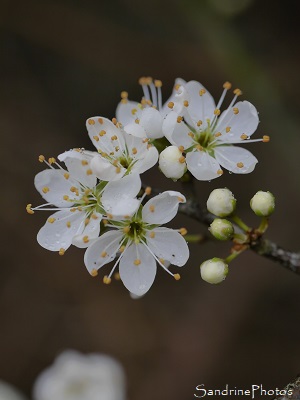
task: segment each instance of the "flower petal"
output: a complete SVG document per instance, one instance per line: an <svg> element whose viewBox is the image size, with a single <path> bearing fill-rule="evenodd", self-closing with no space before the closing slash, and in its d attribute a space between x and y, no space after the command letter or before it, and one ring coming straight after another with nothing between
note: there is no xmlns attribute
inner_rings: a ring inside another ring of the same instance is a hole
<svg viewBox="0 0 300 400"><path fill-rule="evenodd" d="M152 252L159 258L165 260L170 261L172 265L182 266L186 263L189 257L189 249L185 240L179 233L171 229L167 228L159 228L159 227L147 232L146 236L147 238L147 244ZM153 233L155 236L152 238Z"/></svg>
<svg viewBox="0 0 300 400"><path fill-rule="evenodd" d="M155 139L160 138L164 136L162 130L163 118L160 112L156 109L152 107L148 107L144 109L143 109L141 113L140 120L140 125L145 129L146 133L146 137L153 139Z"/></svg>
<svg viewBox="0 0 300 400"><path fill-rule="evenodd" d="M106 212L111 214L115 217L128 215L132 215L136 211L139 206L140 202L135 198L139 192L141 188L141 180L138 174L133 173L120 179L117 181L109 182L105 188L101 200L104 208Z"/></svg>
<svg viewBox="0 0 300 400"><path fill-rule="evenodd" d="M142 212L142 217L143 221L152 224L156 224L160 225L164 224L168 222L174 218L178 211L179 204L186 202L185 197L180 192L172 191L166 191L149 200L144 206Z"/></svg>
<svg viewBox="0 0 300 400"><path fill-rule="evenodd" d="M178 124L178 119L179 115L175 111L171 111L164 120L162 129L164 134L169 141L174 145L179 146L183 146L185 150L192 146L193 141L190 135L189 137L190 130L187 125L183 121Z"/></svg>
<svg viewBox="0 0 300 400"><path fill-rule="evenodd" d="M250 102L246 101L242 101L237 103L232 107L224 111L221 115L216 126L215 130L222 133L219 139L221 141L232 142L241 141L241 135L244 134L250 136L254 133L257 128L259 121L258 114L256 109ZM226 133L226 128L230 127L230 132Z"/></svg>
<svg viewBox="0 0 300 400"><path fill-rule="evenodd" d="M102 217L103 216L99 213L94 212L90 217L85 219L84 224L84 228L81 234L79 234L73 237L72 244L80 248L85 248L91 245L94 240L99 236L100 230L100 225Z"/></svg>
<svg viewBox="0 0 300 400"><path fill-rule="evenodd" d="M148 170L154 166L157 163L159 155L158 151L153 145L146 150L145 157L143 158L138 159L134 165L131 171L132 173L136 173L140 174Z"/></svg>
<svg viewBox="0 0 300 400"><path fill-rule="evenodd" d="M205 181L214 179L218 177L222 174L220 166L216 160L216 159L211 156L205 151L195 151L187 153L186 158L187 167L188 169L196 179Z"/></svg>
<svg viewBox="0 0 300 400"><path fill-rule="evenodd" d="M133 122L130 123L124 126L124 131L128 134L132 135L136 137L142 138L146 138L147 136L146 132L144 128L144 127L137 123Z"/></svg>
<svg viewBox="0 0 300 400"><path fill-rule="evenodd" d="M118 105L116 111L116 115L117 121L122 123L123 127L124 126L132 122L138 117L139 117L140 105L138 102L131 101L127 100L127 101L123 103L122 100Z"/></svg>
<svg viewBox="0 0 300 400"><path fill-rule="evenodd" d="M103 157L99 155L96 155L91 161L91 168L94 174L100 179L106 181L111 181L121 179L126 172L126 169L122 167L117 168L113 165L107 160Z"/></svg>
<svg viewBox="0 0 300 400"><path fill-rule="evenodd" d="M84 262L87 269L91 273L95 270L97 270L114 259L120 247L120 243L122 239L123 235L120 231L113 230L105 233L93 242L87 249L84 256Z"/></svg>
<svg viewBox="0 0 300 400"><path fill-rule="evenodd" d="M156 262L154 258L144 245L141 243L137 244L133 243L125 250L123 257L121 259L119 269L121 279L128 290L132 293L136 295L140 296L144 294L149 290L153 283L155 278L156 272Z"/></svg>
<svg viewBox="0 0 300 400"><path fill-rule="evenodd" d="M67 171L55 169L47 169L42 171L35 176L34 183L36 188L42 196L47 202L52 204L58 207L69 207L73 205L73 202L64 199L64 196L69 196L74 202L79 199L79 194L77 197L76 192L72 192L70 189L74 186L78 191L78 195L81 191L79 183L73 179Z"/></svg>
<svg viewBox="0 0 300 400"><path fill-rule="evenodd" d="M254 169L258 161L252 153L245 149L241 148L237 146L220 146L215 148L215 156L218 162L225 168L230 171L234 173L242 174L251 173Z"/></svg>
<svg viewBox="0 0 300 400"><path fill-rule="evenodd" d="M86 216L86 212L75 210L77 211L71 212L69 208L68 210L59 211L51 215L48 219L46 223L40 230L37 236L37 240L40 245L45 248L52 251L58 251L62 248L65 250L71 246L73 237L82 232L84 228L84 223Z"/></svg>
<svg viewBox="0 0 300 400"><path fill-rule="evenodd" d="M170 108L168 106L169 103L172 102L176 103L177 96L178 92L176 88L178 84L179 85L181 86L186 84L186 81L180 78L177 78L175 81L172 93L168 100L164 103L161 110L160 111L162 116L164 117L170 112Z"/></svg>
<svg viewBox="0 0 300 400"><path fill-rule="evenodd" d="M206 120L208 119L212 120L214 116L214 111L216 107L214 100L210 93L198 82L194 81L189 81L185 86L185 88L188 93L189 97L189 101L188 112L192 120L195 121L201 120L203 123L202 128L205 128ZM204 91L202 95L199 94L201 90Z"/></svg>

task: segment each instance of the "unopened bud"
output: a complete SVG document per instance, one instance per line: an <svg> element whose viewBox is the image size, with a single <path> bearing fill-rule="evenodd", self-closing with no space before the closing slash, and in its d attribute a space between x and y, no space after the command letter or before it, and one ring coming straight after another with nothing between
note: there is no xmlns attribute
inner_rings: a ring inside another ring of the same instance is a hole
<svg viewBox="0 0 300 400"><path fill-rule="evenodd" d="M214 237L219 240L223 241L232 239L234 232L234 228L231 222L225 219L216 218L211 224L209 230Z"/></svg>
<svg viewBox="0 0 300 400"><path fill-rule="evenodd" d="M256 215L263 217L267 217L271 215L274 212L275 208L275 198L273 194L268 191L264 192L265 191L258 191L253 197L250 201L250 206Z"/></svg>
<svg viewBox="0 0 300 400"><path fill-rule="evenodd" d="M186 170L186 163L181 151L175 146L170 146L163 150L160 154L159 161L159 165L160 169L166 177L177 180L183 176Z"/></svg>
<svg viewBox="0 0 300 400"><path fill-rule="evenodd" d="M233 195L231 191L226 188L221 189L216 189L211 192L207 201L207 207L208 211L219 217L225 217L231 215L234 211L236 207L236 200Z"/></svg>
<svg viewBox="0 0 300 400"><path fill-rule="evenodd" d="M203 262L200 266L200 270L201 278L205 281L212 284L218 284L222 282L226 277L228 273L228 265L222 259L218 258L214 258Z"/></svg>

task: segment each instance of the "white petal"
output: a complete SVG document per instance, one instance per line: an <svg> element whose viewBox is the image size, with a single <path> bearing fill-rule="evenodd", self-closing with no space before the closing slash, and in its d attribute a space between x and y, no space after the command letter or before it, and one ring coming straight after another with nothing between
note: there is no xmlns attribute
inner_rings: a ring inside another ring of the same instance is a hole
<svg viewBox="0 0 300 400"><path fill-rule="evenodd" d="M221 115L216 126L215 130L222 133L222 136L220 136L220 140L229 142L233 141L241 140L240 137L243 133L250 137L254 133L257 128L259 121L258 114L256 109L251 103L247 101L237 103L231 108L224 111ZM231 127L230 132L226 133L226 127ZM234 113L234 109L238 110L237 114Z"/></svg>
<svg viewBox="0 0 300 400"><path fill-rule="evenodd" d="M196 179L205 181L214 179L221 176L221 169L219 163L214 158L204 151L195 151L187 153L186 158L187 167L188 169Z"/></svg>
<svg viewBox="0 0 300 400"><path fill-rule="evenodd" d="M59 160L64 162L66 166L72 177L85 186L89 188L93 188L97 183L97 179L95 175L90 173L90 166L91 156L86 153L75 150L71 150L63 153L58 156Z"/></svg>
<svg viewBox="0 0 300 400"><path fill-rule="evenodd" d="M157 163L159 155L157 149L153 146L148 149L147 150L144 158L142 159L137 160L132 169L132 173L138 173L140 174L148 170L154 166Z"/></svg>
<svg viewBox="0 0 300 400"><path fill-rule="evenodd" d="M153 283L155 278L156 272L156 262L154 258L144 245L140 243L136 244L132 243L125 251L123 256L121 259L119 269L121 279L128 290L132 293L136 295L140 296L144 294L149 290ZM139 260L139 265L136 265L137 260Z"/></svg>
<svg viewBox="0 0 300 400"><path fill-rule="evenodd" d="M97 270L104 265L112 261L116 256L116 254L120 247L120 243L123 236L122 232L113 230L105 233L93 242L87 249L84 256L84 262L86 267L91 274L93 270Z"/></svg>
<svg viewBox="0 0 300 400"><path fill-rule="evenodd" d="M136 137L142 138L146 138L147 136L146 131L143 126L134 122L132 122L124 126L124 131L128 134L132 135Z"/></svg>
<svg viewBox="0 0 300 400"><path fill-rule="evenodd" d="M202 127L203 129L205 124L207 119L213 120L214 115L214 111L216 107L213 97L210 94L199 82L193 81L189 81L185 86L190 98L189 101L188 111L192 119L192 120L196 121L201 120L203 123ZM201 89L206 91L201 97L199 93Z"/></svg>
<svg viewBox="0 0 300 400"><path fill-rule="evenodd" d="M139 192L141 188L141 180L138 174L130 174L117 181L109 182L105 188L101 200L103 206L106 212L111 214L115 217L120 216L131 215L138 209L140 202L135 198Z"/></svg>
<svg viewBox="0 0 300 400"><path fill-rule="evenodd" d="M164 117L170 112L170 108L168 106L169 103L172 102L176 103L176 98L177 90L174 88L178 85L185 85L186 83L187 82L180 78L177 78L175 81L173 91L171 95L168 100L164 103L162 108L160 111L163 117Z"/></svg>
<svg viewBox="0 0 300 400"><path fill-rule="evenodd" d="M117 107L116 112L116 117L117 121L122 123L123 126L128 124L132 122L139 116L140 104L136 102L127 100L127 102L125 103L120 102Z"/></svg>
<svg viewBox="0 0 300 400"><path fill-rule="evenodd" d="M180 192L172 191L166 191L149 200L144 206L142 212L142 217L143 221L152 224L156 224L161 225L166 223L173 219L177 213L178 209L180 203L186 202L185 196L183 196Z"/></svg>
<svg viewBox="0 0 300 400"><path fill-rule="evenodd" d="M45 200L50 203L58 207L70 207L74 203L68 200L64 200L64 196L68 196L72 199L77 200L80 198L75 193L70 191L72 186L77 188L80 194L81 190L78 182L72 179L66 171L54 169L47 169L42 171L35 176L34 183L36 188ZM66 174L64 177L64 173Z"/></svg>
<svg viewBox="0 0 300 400"><path fill-rule="evenodd" d="M125 174L126 170L125 168L121 167L119 168L122 170L119 170L107 160L103 157L99 155L96 155L91 161L91 168L94 174L100 179L104 181L108 181L117 180L121 178Z"/></svg>
<svg viewBox="0 0 300 400"><path fill-rule="evenodd" d="M182 266L186 263L189 257L189 249L185 240L179 233L171 229L165 228L156 228L146 233L147 243L152 252L159 258L169 261L172 265ZM154 238L149 237L151 232L155 234Z"/></svg>
<svg viewBox="0 0 300 400"><path fill-rule="evenodd" d="M164 134L169 141L174 145L178 146L182 146L186 149L192 146L193 142L192 138L188 135L190 130L184 122L177 123L177 119L179 116L174 110L168 114L163 123L163 130Z"/></svg>
<svg viewBox="0 0 300 400"><path fill-rule="evenodd" d="M86 216L85 212L76 210L77 211L71 212L69 208L68 210L59 211L50 216L47 220L46 224L42 227L38 233L37 238L38 243L43 247L49 250L54 251L58 251L62 248L66 250L72 244L72 240L75 235L79 234L83 231L84 227L84 223ZM48 222L53 221L54 218L54 222Z"/></svg>
<svg viewBox="0 0 300 400"><path fill-rule="evenodd" d="M73 237L72 244L80 248L85 248L91 245L94 240L99 236L100 230L100 225L102 217L103 216L99 213L94 212L89 218L85 220L85 227L84 228L81 234L77 235ZM87 224L86 223L88 221L89 221Z"/></svg>
<svg viewBox="0 0 300 400"><path fill-rule="evenodd" d="M215 148L215 156L218 162L225 168L230 171L235 173L242 174L251 173L254 169L258 161L252 153L245 149L235 146L220 146Z"/></svg>
<svg viewBox="0 0 300 400"><path fill-rule="evenodd" d="M164 136L162 130L163 117L162 116L160 112L156 109L152 107L148 107L144 109L143 109L141 113L140 120L140 124L145 130L148 138L154 139L163 137Z"/></svg>
<svg viewBox="0 0 300 400"><path fill-rule="evenodd" d="M122 149L124 149L124 142L123 135L122 131L115 126L109 119L102 117L96 117L89 118L86 122L86 126L88 131L89 136L97 150L107 153L115 152L115 145ZM117 136L117 140L112 140L112 136L113 137ZM102 136L102 132L106 132Z"/></svg>

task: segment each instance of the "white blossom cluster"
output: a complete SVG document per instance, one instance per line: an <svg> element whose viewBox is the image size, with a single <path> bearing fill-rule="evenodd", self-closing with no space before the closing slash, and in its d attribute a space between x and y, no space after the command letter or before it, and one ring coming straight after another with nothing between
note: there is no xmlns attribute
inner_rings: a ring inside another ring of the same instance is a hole
<svg viewBox="0 0 300 400"><path fill-rule="evenodd" d="M187 201L182 193L167 190L143 204L144 197L150 194L150 188L146 189L143 196L138 197L141 190L141 174L157 164L166 177L176 180L180 178L188 171L198 180L209 180L222 176L222 167L234 173L251 173L258 161L249 151L234 145L259 140L266 142L270 139L266 135L262 139L248 140L256 129L259 121L255 107L247 101L235 102L242 91L236 88L232 101L224 111L219 111L231 84L227 82L223 85L224 90L217 105L207 90L197 81L186 82L181 79L176 80L173 92L166 103L162 104L161 81L141 77L140 82L144 95L140 102L129 101L127 92L121 92L121 101L116 110L116 117L112 121L102 116L90 117L86 123L88 134L97 151L73 149L59 155L60 164L53 158L38 157L40 161L46 163L48 168L35 176L35 186L47 203L39 206L27 205L27 211L32 214L37 210L55 211L48 219L37 235L38 243L46 249L59 252L61 256L72 245L86 249L84 260L87 269L92 276L96 276L100 268L116 259L110 273L103 278L104 283L110 283L112 274L119 266L119 276L126 287L133 295L140 296L146 293L153 283L158 264L178 281L180 275L169 270L170 265L183 266L188 260L189 250L184 237L185 229L174 230L160 226L174 219L180 203Z"/></svg>

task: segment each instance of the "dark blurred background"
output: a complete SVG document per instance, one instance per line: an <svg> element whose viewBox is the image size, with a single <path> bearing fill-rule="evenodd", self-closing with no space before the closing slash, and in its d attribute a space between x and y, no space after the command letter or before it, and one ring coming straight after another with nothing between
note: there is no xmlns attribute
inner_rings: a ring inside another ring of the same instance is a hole
<svg viewBox="0 0 300 400"><path fill-rule="evenodd" d="M0 16L0 119L2 154L0 159L2 184L1 213L2 240L0 280L0 378L15 385L29 395L36 376L66 347L85 352L102 352L114 356L121 361L126 371L129 400L192 400L196 385L203 383L209 388L222 388L226 383L238 388L259 384L269 388L283 387L300 372L299 318L300 278L258 255L247 252L231 264L229 276L222 285L212 286L200 280L199 264L207 258L227 256L230 246L211 241L190 247L192 255L188 264L181 271L182 281L176 282L159 269L154 285L144 298L133 301L119 281L105 287L100 278L92 279L84 268L82 250L73 247L62 257L41 248L36 241L36 234L49 214L45 213L25 214L26 203L39 204L43 202L33 185L34 175L44 167L37 161L38 155L55 156L72 147L93 149L85 130L85 119L96 114L113 118L121 90L127 90L131 99L139 100L142 93L137 81L140 76L150 75L163 81L164 99L168 97L176 77L198 80L218 99L226 79L243 90L243 96L258 108L261 121L256 136L271 135L271 142L249 144L247 148L257 156L259 163L252 174L243 176L226 174L213 182L198 182L199 200L204 204L210 191L217 187L229 187L238 198L240 214L251 225L259 224L258 218L250 213L249 200L257 190L270 190L275 194L278 207L266 236L287 248L299 251L299 196L299 108L300 104L299 1L220 0L150 1L35 0L17 1L2 0ZM154 170L143 175L146 183L166 189L178 187ZM206 228L181 216L172 223L177 227L186 226L190 233L207 233Z"/></svg>

